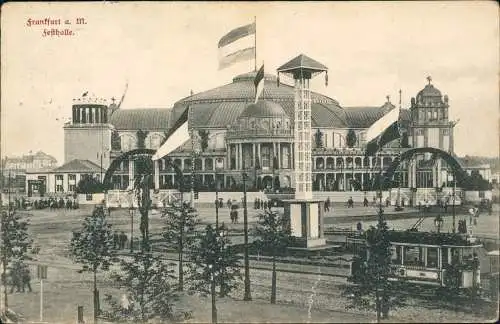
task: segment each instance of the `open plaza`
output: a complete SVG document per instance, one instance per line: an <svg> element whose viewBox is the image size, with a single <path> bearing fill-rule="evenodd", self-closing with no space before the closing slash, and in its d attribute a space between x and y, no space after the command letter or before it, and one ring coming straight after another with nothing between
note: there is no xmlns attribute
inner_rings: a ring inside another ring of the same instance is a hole
<svg viewBox="0 0 500 324"><path fill-rule="evenodd" d="M369 322L373 320L373 314L355 310L347 310L341 286L345 284L349 269L315 265L310 266L298 264L278 264L278 306L272 306L267 303L270 286L270 264L260 263L252 257L251 270L253 301L249 303L241 301L242 285L228 297L220 299L217 304L220 315L219 322L249 322ZM49 323L71 323L76 321L78 306L84 306L84 315L89 321L92 317L92 278L90 274L77 272L81 267L73 262L69 254L69 242L74 231L80 229L82 217L92 212L92 206L85 206L76 210L36 210L20 213L30 219L30 230L40 251L30 267L33 278L31 284L33 292L8 294L9 307L24 316L26 321L37 322L40 316L40 282L35 277L38 264L48 265L47 278L44 282L43 303L43 321ZM386 322L413 322L417 317L419 322L464 321L480 322L491 320L488 314L475 314L465 307L463 311L454 309L444 302L440 310L416 299L402 309L396 310ZM341 204L333 204L332 210L325 215L326 228L354 228L360 220L366 227L375 222L377 207L360 207L348 208ZM192 322L208 322L210 318L210 301L204 297L184 295L181 304L194 312ZM407 210L401 215L392 212L393 208L386 208L389 227L404 229L411 227L423 213L417 210ZM493 215L484 214L480 216L476 227L478 235L493 238L498 231L498 205ZM128 208L112 211L109 221L113 230L123 231L130 240L131 217ZM113 286L109 273L120 270L115 266L108 272L101 272L98 276L98 286L102 296L107 293L120 296L121 292ZM236 242L241 240L242 224L230 224L228 209L220 209L220 221L226 223ZM153 211L150 218L151 233L154 238L165 225L160 211ZM215 223L215 207L201 207L198 211L204 225ZM422 224L423 230L432 230L435 211L430 213ZM259 211L249 207L249 225L253 228ZM134 237L138 238L139 219L134 217ZM456 220L470 217L462 212L457 212ZM309 295L314 295L311 309L309 309ZM120 252L126 255L130 249L128 245ZM445 217L445 225L452 222L451 216ZM101 300L101 308L107 308L106 304ZM357 214L356 221L348 220ZM352 256L344 254L338 254L348 258ZM279 307L280 311L275 311L275 307ZM175 255L164 254L173 258Z"/></svg>

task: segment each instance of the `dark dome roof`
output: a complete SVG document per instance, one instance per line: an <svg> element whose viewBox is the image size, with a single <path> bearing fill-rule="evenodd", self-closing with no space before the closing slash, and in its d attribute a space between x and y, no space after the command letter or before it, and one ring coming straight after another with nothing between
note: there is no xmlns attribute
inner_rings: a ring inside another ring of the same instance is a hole
<svg viewBox="0 0 500 324"><path fill-rule="evenodd" d="M286 116L286 114L282 107L278 103L266 100L259 100L257 103L248 105L241 114L240 117L279 117Z"/></svg>
<svg viewBox="0 0 500 324"><path fill-rule="evenodd" d="M233 82L216 88L192 95L181 100L174 104L172 120L177 120L188 105L193 111L191 115L193 119L193 125L196 127L202 127L225 128L235 122L245 109L249 105L253 103L255 99L255 90L254 79L257 72L249 72L237 76L233 78ZM292 86L282 83L278 86L276 76L269 74L265 74L263 92L260 98L264 100L280 104L287 116L293 120L294 98L294 89ZM311 92L312 110L318 104L322 104L340 107L336 100L315 92Z"/></svg>
<svg viewBox="0 0 500 324"><path fill-rule="evenodd" d="M441 97L441 92L431 84L427 84L418 94L417 96L428 97Z"/></svg>

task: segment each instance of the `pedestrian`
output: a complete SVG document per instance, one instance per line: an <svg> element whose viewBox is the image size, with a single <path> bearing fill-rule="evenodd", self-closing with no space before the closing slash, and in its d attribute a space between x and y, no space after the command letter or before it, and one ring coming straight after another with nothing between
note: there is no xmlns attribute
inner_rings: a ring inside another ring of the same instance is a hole
<svg viewBox="0 0 500 324"><path fill-rule="evenodd" d="M214 202L215 208L218 208L219 204L219 202L216 198Z"/></svg>
<svg viewBox="0 0 500 324"><path fill-rule="evenodd" d="M125 249L125 246L128 239L127 240L127 235L122 231L120 235L120 249Z"/></svg>
<svg viewBox="0 0 500 324"><path fill-rule="evenodd" d="M14 291L14 287L16 290L16 292L20 292L21 290L21 275L19 270L19 266L17 262L16 262L10 270L11 284L11 289L10 291L11 295Z"/></svg>
<svg viewBox="0 0 500 324"><path fill-rule="evenodd" d="M330 211L331 201L329 197L328 197L326 201L326 211L330 212L328 211Z"/></svg>
<svg viewBox="0 0 500 324"><path fill-rule="evenodd" d="M119 247L119 236L117 232L115 231L114 230L113 237L113 248L116 249Z"/></svg>
<svg viewBox="0 0 500 324"><path fill-rule="evenodd" d="M264 201L264 204L263 209L266 210L267 208L267 201Z"/></svg>
<svg viewBox="0 0 500 324"><path fill-rule="evenodd" d="M228 199L227 201L227 205L228 209L231 209L231 205L232 205L231 199Z"/></svg>
<svg viewBox="0 0 500 324"><path fill-rule="evenodd" d="M31 276L29 268L27 265L22 265L22 292L25 292L25 286L29 292L32 292L32 289L30 284Z"/></svg>
<svg viewBox="0 0 500 324"><path fill-rule="evenodd" d="M363 202L363 206L366 207L368 207L368 203L369 203L367 198L365 197Z"/></svg>
<svg viewBox="0 0 500 324"><path fill-rule="evenodd" d="M354 204L352 197L350 197L348 201L348 208L351 207L349 208L353 208L353 204Z"/></svg>

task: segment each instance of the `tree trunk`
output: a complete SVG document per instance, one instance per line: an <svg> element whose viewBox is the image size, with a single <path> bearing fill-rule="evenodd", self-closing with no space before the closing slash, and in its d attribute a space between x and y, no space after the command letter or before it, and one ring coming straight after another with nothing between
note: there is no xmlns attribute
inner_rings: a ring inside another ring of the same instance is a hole
<svg viewBox="0 0 500 324"><path fill-rule="evenodd" d="M182 225L180 232L180 234L178 256L179 261L178 265L178 269L179 275L178 273L179 283L179 288L178 286L179 291L183 291L183 235L184 235L183 231L183 227Z"/></svg>
<svg viewBox="0 0 500 324"><path fill-rule="evenodd" d="M275 304L276 302L276 262L276 258L275 253L273 253L273 257L272 274L272 278L271 297L271 304Z"/></svg>
<svg viewBox="0 0 500 324"><path fill-rule="evenodd" d="M217 323L217 317L216 298L216 289L215 280L212 272L211 288L212 306L212 323Z"/></svg>
<svg viewBox="0 0 500 324"><path fill-rule="evenodd" d="M381 315L380 303L380 299L378 287L376 289L376 305L377 319L377 323L380 323Z"/></svg>
<svg viewBox="0 0 500 324"><path fill-rule="evenodd" d="M93 297L94 303L94 324L97 324L97 319L99 311L99 305L98 297L99 299L97 288L97 279L96 277L97 269L94 268L93 274L94 288L93 293L94 299Z"/></svg>
<svg viewBox="0 0 500 324"><path fill-rule="evenodd" d="M140 229L142 237L142 242L143 250L146 246L149 250L148 242L149 244L148 235L148 211L145 207L140 209L141 218Z"/></svg>

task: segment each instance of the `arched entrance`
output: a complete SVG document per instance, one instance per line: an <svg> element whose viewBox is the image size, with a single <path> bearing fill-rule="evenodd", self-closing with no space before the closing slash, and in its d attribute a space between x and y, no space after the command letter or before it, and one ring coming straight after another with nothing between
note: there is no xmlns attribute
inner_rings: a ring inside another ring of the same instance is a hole
<svg viewBox="0 0 500 324"><path fill-rule="evenodd" d="M127 160L131 157L137 157L141 158L143 162L141 167L137 169L136 175L153 175L153 163L151 158L156 152L156 150L150 149L136 149L124 153L118 157L113 160L111 164L106 171L103 183L105 188L108 189L112 188L112 178L114 173L119 167L122 162ZM182 182L183 177L180 168L180 166L172 162L173 161L169 158L166 159L167 164L173 168L176 172L178 176L177 178Z"/></svg>
<svg viewBox="0 0 500 324"><path fill-rule="evenodd" d="M273 177L268 175L269 176L264 176L262 179L262 187L265 189L269 189L273 187Z"/></svg>
<svg viewBox="0 0 500 324"><path fill-rule="evenodd" d="M382 189L387 189L392 188L393 178L397 169L402 162L411 160L415 155L420 154L427 153L434 154L436 158L441 158L451 167L452 171L454 177L456 182L461 182L467 175L458 162L453 156L446 152L442 150L435 148L427 147L422 148L416 148L407 150L403 152L399 158L395 158L391 163L389 167L382 174L382 170L374 184L374 189L379 189L378 183L381 176L383 180Z"/></svg>

